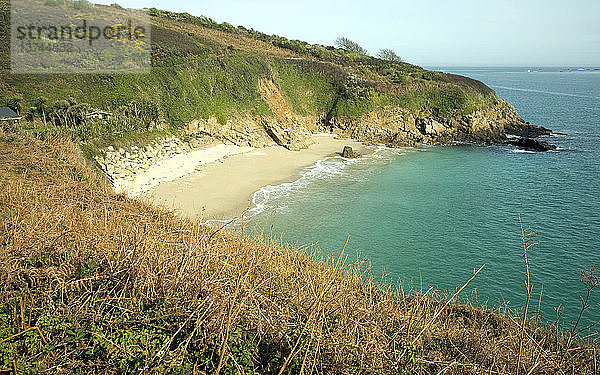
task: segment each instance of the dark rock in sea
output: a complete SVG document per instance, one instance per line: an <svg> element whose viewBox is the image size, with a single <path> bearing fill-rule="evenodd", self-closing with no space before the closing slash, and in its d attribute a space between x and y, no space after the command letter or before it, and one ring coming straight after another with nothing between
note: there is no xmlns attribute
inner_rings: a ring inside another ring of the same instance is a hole
<svg viewBox="0 0 600 375"><path fill-rule="evenodd" d="M544 152L554 150L558 147L547 142L534 139L530 138L519 138L517 139L513 139L508 141L508 143L512 144L524 150L538 152Z"/></svg>
<svg viewBox="0 0 600 375"><path fill-rule="evenodd" d="M343 150L341 155L342 157L351 159L352 158L357 158L361 157L361 155L353 150L352 147L348 146L345 146Z"/></svg>

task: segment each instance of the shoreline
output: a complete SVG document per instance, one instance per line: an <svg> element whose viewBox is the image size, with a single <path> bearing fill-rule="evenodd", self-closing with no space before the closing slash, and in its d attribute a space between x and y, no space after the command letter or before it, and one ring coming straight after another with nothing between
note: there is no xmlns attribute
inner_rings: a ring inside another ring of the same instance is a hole
<svg viewBox="0 0 600 375"><path fill-rule="evenodd" d="M228 155L213 161L197 165L191 173L158 184L139 196L154 205L168 209L183 217L204 222L229 220L238 217L245 211L254 207L253 198L254 194L265 186L272 186L295 181L300 178L303 170L328 157L339 155L346 145L363 154L371 152L362 142L346 139L336 139L336 134L315 134L311 136L316 143L307 148L299 151L291 151L279 146L251 149L247 151Z"/></svg>

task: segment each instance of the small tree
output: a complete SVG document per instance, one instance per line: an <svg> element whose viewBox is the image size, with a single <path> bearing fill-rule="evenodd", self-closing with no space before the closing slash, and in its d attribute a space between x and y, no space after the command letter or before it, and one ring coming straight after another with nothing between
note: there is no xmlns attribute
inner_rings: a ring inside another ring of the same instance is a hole
<svg viewBox="0 0 600 375"><path fill-rule="evenodd" d="M41 96L35 99L35 111L38 116L42 119L44 126L46 126L46 121L47 105L48 99L42 96Z"/></svg>
<svg viewBox="0 0 600 375"><path fill-rule="evenodd" d="M355 52L366 55L369 52L357 43L347 38L343 37L338 37L335 42L336 46L339 48L346 50Z"/></svg>
<svg viewBox="0 0 600 375"><path fill-rule="evenodd" d="M6 102L7 106L14 110L16 113L20 115L23 109L23 97L19 95L15 95L13 96L8 98Z"/></svg>
<svg viewBox="0 0 600 375"><path fill-rule="evenodd" d="M67 100L58 100L53 103L49 109L48 114L54 125L59 126L69 126L69 121L70 105Z"/></svg>
<svg viewBox="0 0 600 375"><path fill-rule="evenodd" d="M379 58L387 61L394 62L401 62L403 61L401 57L394 52L393 50L389 49L381 49L377 55Z"/></svg>

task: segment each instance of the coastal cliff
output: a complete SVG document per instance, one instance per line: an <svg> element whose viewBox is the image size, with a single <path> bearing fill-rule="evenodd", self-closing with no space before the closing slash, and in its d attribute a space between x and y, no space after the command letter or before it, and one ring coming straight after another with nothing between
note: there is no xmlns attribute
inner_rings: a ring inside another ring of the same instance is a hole
<svg viewBox="0 0 600 375"><path fill-rule="evenodd" d="M224 126L220 125L214 117L204 120L195 120L185 127L185 133L192 136L205 135L240 146L264 147L275 145L283 146L291 150L299 150L311 145L309 134L319 132L334 133L344 137L355 139L369 145L382 144L391 147L415 146L421 144L481 143L479 144L506 143L509 136L533 138L551 134L550 130L530 124L523 120L514 107L499 98L495 104L479 109L469 114L460 114L447 117L436 116L429 111L416 111L392 105L377 108L358 117L328 118L325 113L318 116L298 116L291 111L275 83L269 79L270 92L261 96L275 115L273 119L247 117L242 119L233 119Z"/></svg>
<svg viewBox="0 0 600 375"><path fill-rule="evenodd" d="M152 142L152 133L168 132L196 147L216 142L255 147L279 145L291 150L303 149L311 144L310 133L332 132L368 143L401 146L429 143L448 144L458 142L494 143L505 142L507 134L530 137L548 134L548 130L526 123L514 109L483 83L466 77L427 70L405 62L384 60L349 50L303 42L214 21L208 18L151 9L152 33L152 68L148 74L109 73L84 75L69 74L43 75L11 74L4 59L0 71L0 92L6 105L14 105L24 118L21 127L41 138L58 135L66 136L86 146L91 157L105 151L107 145L119 146L119 139L125 139L138 148ZM80 20L91 19L126 11L113 6L91 5L78 10ZM40 0L23 0L31 3L30 7L59 15L74 11ZM85 114L93 109L110 113L110 119L86 119Z"/></svg>

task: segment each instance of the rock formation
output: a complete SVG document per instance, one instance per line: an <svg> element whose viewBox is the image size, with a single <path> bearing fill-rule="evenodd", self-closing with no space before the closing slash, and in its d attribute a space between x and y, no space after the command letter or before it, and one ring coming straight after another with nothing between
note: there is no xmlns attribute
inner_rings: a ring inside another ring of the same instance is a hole
<svg viewBox="0 0 600 375"><path fill-rule="evenodd" d="M557 148L555 145L552 145L545 141L541 141L536 139L528 138L519 138L513 139L508 141L509 144L512 144L524 150L538 152L544 152L554 150Z"/></svg>
<svg viewBox="0 0 600 375"><path fill-rule="evenodd" d="M514 108L504 101L500 99L495 105L485 110L479 110L467 115L444 118L428 113L415 113L399 107L389 107L371 112L358 119L340 120L332 119L323 125L323 130L334 132L370 144L383 144L393 147L414 146L420 144L453 144L459 142L490 144L495 143L504 143L508 141L507 134L528 138L534 138L552 133L549 129L529 124L520 117Z"/></svg>
<svg viewBox="0 0 600 375"><path fill-rule="evenodd" d="M361 155L353 150L352 147L348 146L345 146L341 154L342 157L350 159L355 158L360 158L361 156Z"/></svg>

